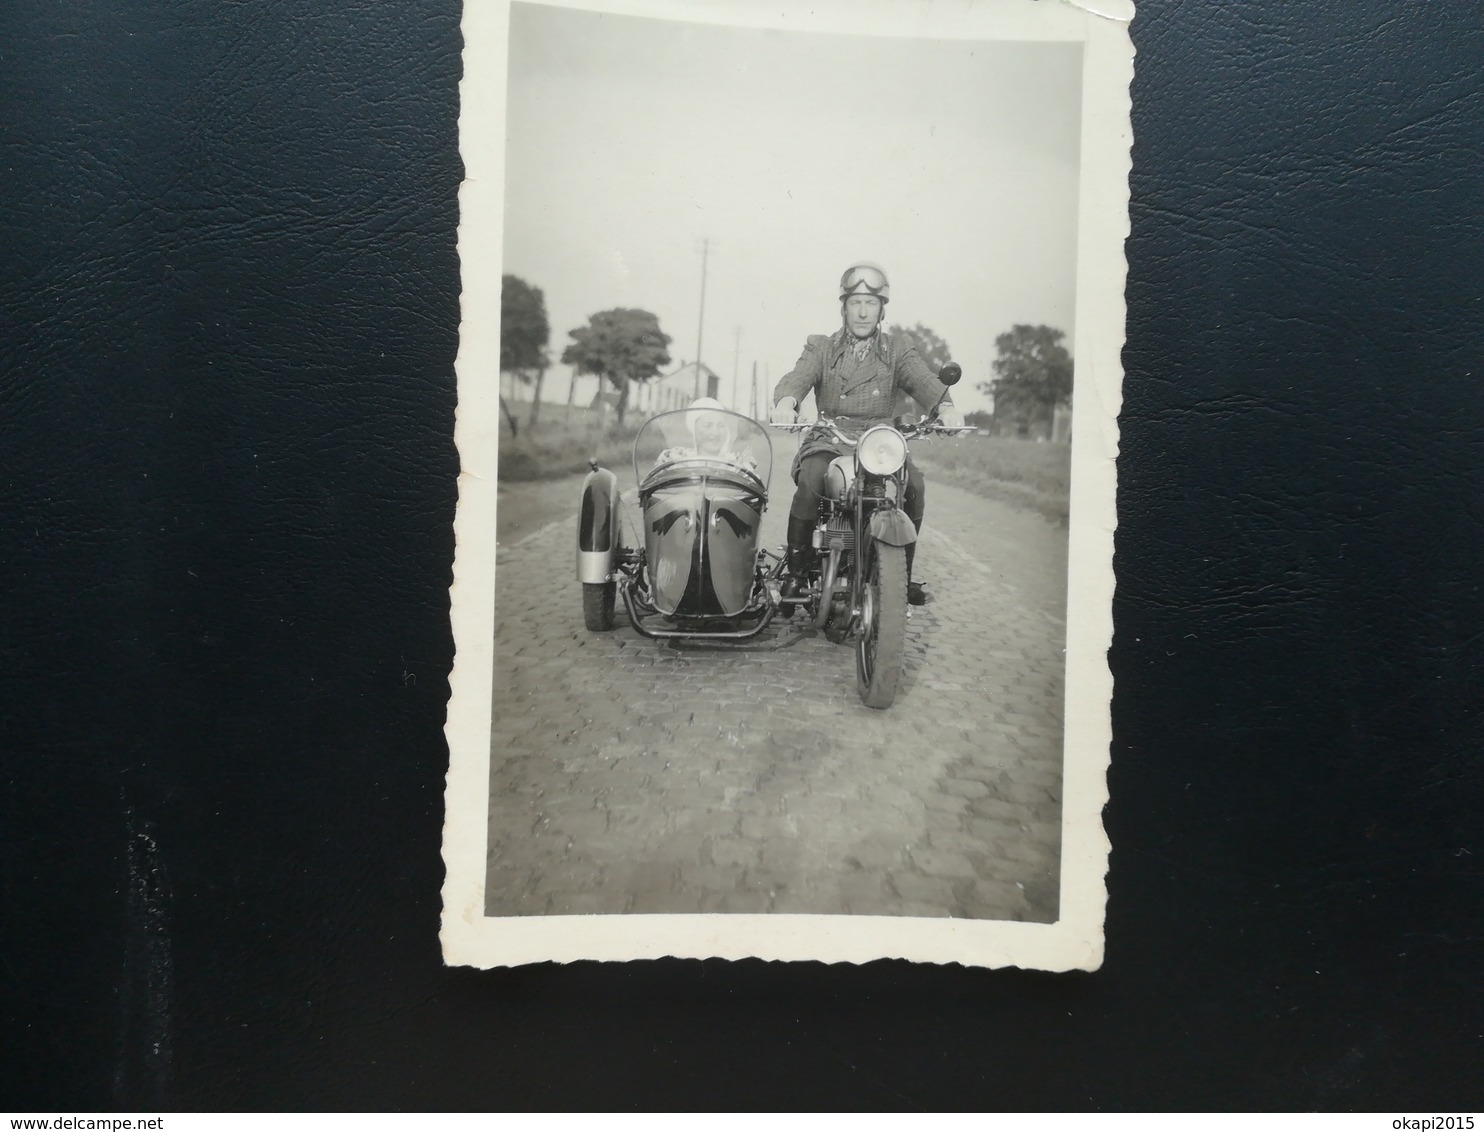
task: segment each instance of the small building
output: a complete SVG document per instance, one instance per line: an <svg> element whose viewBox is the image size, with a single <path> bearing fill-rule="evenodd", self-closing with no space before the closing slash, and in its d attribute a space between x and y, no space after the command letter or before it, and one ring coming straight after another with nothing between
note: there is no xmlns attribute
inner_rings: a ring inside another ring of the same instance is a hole
<svg viewBox="0 0 1484 1132"><path fill-rule="evenodd" d="M719 399L720 377L704 363L683 362L680 366L670 373L658 376L637 386L635 390L634 407L648 413L657 413L685 407L698 396L710 397ZM697 377L698 365L700 372L700 393L697 392Z"/></svg>

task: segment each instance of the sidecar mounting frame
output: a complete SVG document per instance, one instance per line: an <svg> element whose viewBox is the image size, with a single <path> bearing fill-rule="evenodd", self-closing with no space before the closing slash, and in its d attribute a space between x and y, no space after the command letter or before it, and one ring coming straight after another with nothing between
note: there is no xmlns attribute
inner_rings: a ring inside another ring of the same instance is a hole
<svg viewBox="0 0 1484 1132"><path fill-rule="evenodd" d="M636 591L631 578L619 587L631 626L639 635L652 639L672 639L677 638L730 641L751 639L759 635L771 622L777 608L770 602L754 603L740 614L727 620L739 620L755 613L759 615L757 623L746 628L733 630L673 629L657 629L644 624L648 617L664 617Z"/></svg>

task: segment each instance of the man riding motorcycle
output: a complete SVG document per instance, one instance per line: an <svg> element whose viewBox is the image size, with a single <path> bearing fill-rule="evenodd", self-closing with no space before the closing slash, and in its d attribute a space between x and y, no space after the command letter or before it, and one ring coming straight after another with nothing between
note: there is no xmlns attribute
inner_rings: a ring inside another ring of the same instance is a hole
<svg viewBox="0 0 1484 1132"><path fill-rule="evenodd" d="M961 427L964 421L906 333L889 333L884 326L885 307L890 298L890 284L882 267L863 260L848 267L838 283L843 326L831 335L810 335L798 363L776 384L771 419L774 424L794 424L800 401L812 390L820 415L832 418L845 430L857 435L871 425L890 422L899 389L909 394L927 412L937 405L942 424ZM792 470L797 487L790 510L787 538L787 566L795 581L803 576L808 566L811 537L830 461L848 451L835 440L815 432L806 435ZM924 510L924 483L922 473L909 458L906 465L907 487L902 506L919 532ZM910 580L915 544L907 546L908 600L913 605L924 605L928 599L921 583Z"/></svg>

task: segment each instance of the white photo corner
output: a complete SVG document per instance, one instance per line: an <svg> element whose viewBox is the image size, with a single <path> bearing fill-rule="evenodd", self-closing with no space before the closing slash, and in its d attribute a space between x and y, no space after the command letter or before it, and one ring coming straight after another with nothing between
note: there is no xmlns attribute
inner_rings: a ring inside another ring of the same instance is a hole
<svg viewBox="0 0 1484 1132"><path fill-rule="evenodd" d="M1061 971L1101 965L1108 847L1101 820L1109 758L1115 478L1124 332L1133 5L1126 0L1007 0L963 5L814 3L793 14L739 0L473 3L466 5L460 130L462 307L456 436L461 463L451 608L456 654L449 701L442 942L447 964L481 966L675 956L864 962L880 958Z"/></svg>

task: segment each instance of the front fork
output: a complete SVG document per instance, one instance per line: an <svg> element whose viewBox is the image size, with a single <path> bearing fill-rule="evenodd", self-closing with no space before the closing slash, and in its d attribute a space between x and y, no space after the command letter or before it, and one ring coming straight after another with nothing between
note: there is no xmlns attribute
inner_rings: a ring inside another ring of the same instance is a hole
<svg viewBox="0 0 1484 1132"><path fill-rule="evenodd" d="M855 493L855 522L857 550L856 569L852 572L850 599L851 616L850 627L852 631L860 628L862 615L867 608L867 557L874 543L879 542L894 546L910 547L917 539L916 528L901 505L906 486L904 469L901 476L882 477L896 488L895 499L886 497L885 492L879 497L872 497L868 509L866 494L860 490Z"/></svg>

